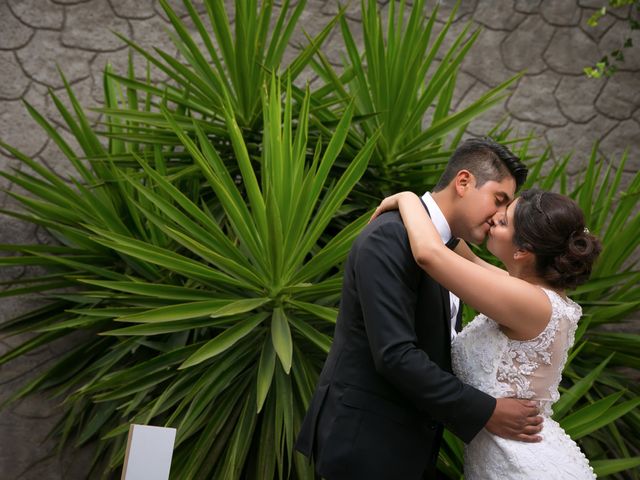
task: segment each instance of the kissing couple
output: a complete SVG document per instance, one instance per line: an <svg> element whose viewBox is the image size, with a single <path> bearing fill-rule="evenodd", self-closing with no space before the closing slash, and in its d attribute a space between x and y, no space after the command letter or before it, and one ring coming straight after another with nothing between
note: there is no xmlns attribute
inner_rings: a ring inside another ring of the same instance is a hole
<svg viewBox="0 0 640 480"><path fill-rule="evenodd" d="M466 480L595 479L595 474L578 446L551 417L553 403L559 399L558 387L582 308L566 296L566 291L586 281L602 246L585 226L583 213L573 200L555 193L532 189L514 196L527 177L527 169L507 147L486 138L466 140L454 151L436 187L421 198L407 191L385 198L355 241L346 262L340 308L333 342L296 442L296 448L314 461L317 473L326 480L411 480L439 478L436 464L444 427L465 442L464 472ZM466 242L481 244L486 238L488 250L504 264L504 271L476 257ZM481 313L461 331L462 302Z"/></svg>

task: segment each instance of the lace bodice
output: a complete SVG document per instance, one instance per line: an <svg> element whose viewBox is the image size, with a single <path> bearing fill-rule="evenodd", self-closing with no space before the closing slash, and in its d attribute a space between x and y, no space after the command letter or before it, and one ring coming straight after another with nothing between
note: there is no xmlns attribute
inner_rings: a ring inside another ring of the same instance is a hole
<svg viewBox="0 0 640 480"><path fill-rule="evenodd" d="M551 406L559 397L558 387L569 349L574 344L574 335L581 312L581 307L571 300L566 300L552 290L543 289L549 298L552 308L550 321L543 331L534 339L522 341L510 339L501 331L498 324L484 315L479 315L456 336L452 344L452 361L455 374L463 381L495 397L514 397L539 400L541 413L546 416L552 416Z"/></svg>
<svg viewBox="0 0 640 480"><path fill-rule="evenodd" d="M595 480L595 475L586 458L577 445L551 417L553 404L559 397L558 387L569 349L573 344L577 323L581 315L581 307L572 301L564 299L553 291L543 289L551 303L552 311L549 323L539 335L531 340L521 341L510 339L501 331L498 324L484 315L479 315L454 338L452 345L452 360L454 372L463 381L495 397L511 396L537 400L540 404L540 411L545 417L541 443L528 443L497 437L483 428L465 448L465 480Z"/></svg>

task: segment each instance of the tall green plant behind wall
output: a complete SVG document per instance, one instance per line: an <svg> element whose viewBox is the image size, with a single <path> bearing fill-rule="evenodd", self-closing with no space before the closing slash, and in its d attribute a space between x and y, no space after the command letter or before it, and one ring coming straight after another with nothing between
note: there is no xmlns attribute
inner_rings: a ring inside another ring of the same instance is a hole
<svg viewBox="0 0 640 480"><path fill-rule="evenodd" d="M4 142L0 145L30 168L1 174L29 194L9 192L24 208L2 213L48 229L56 245L0 245L0 266L41 266L48 273L20 280L0 296L46 293L50 303L0 325L3 336L32 332L33 338L0 357L2 364L79 330L84 333L54 365L11 396L10 402L36 392L49 392L61 401L65 412L54 432L61 445L97 445L92 477L112 477L121 466L130 422L177 427L171 478L314 478L312 464L292 450L294 441L331 341L342 281L342 264L352 242L383 195L400 190L424 191L436 181L444 163L472 120L503 99L512 78L459 111L451 111L457 72L480 32L469 24L448 43L456 10L442 23L436 23L437 10L427 11L423 0L390 3L382 13L374 0L362 1L364 47L359 47L342 10L285 65L282 59L307 2L236 0L234 29L220 0L207 0L202 16L185 0L191 28L174 13L166 0L159 0L172 24L171 38L181 55L179 60L161 50L147 51L124 37L132 52L167 75L164 84L134 70L132 60L128 72L105 71L102 123L92 127L68 84L69 108L54 93L50 95L80 148L73 148L43 115L27 103L26 108L77 171L70 182ZM531 183L568 192L583 205L592 231L601 233L606 247L592 281L573 293L586 313L570 360L556 416L582 445L599 474L631 479L639 460L638 387L626 384L620 366L636 368L640 336L601 332L597 326L625 321L640 303L637 265L629 260L637 250L639 175L624 192L619 191L620 175L604 169L594 153L575 189L567 189L566 159L544 176L540 173L549 153L529 159L529 139L515 139L511 132L495 130L493 134L532 163ZM451 478L461 478L462 459L460 442L448 434L439 467ZM330 64L323 50L323 42L335 27L345 43L341 67ZM309 70L320 78L311 88L299 79Z"/></svg>

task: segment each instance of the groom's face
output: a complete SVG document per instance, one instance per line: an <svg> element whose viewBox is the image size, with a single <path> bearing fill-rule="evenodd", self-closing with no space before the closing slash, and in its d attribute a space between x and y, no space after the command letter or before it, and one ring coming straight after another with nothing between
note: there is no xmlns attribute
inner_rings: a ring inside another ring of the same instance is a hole
<svg viewBox="0 0 640 480"><path fill-rule="evenodd" d="M499 211L504 211L509 203L513 200L516 187L514 178L509 176L500 181L488 181L476 189L475 177L471 176L468 186L464 189L460 206L460 219L456 234L466 241L476 244L481 244L485 239L493 222L493 218Z"/></svg>

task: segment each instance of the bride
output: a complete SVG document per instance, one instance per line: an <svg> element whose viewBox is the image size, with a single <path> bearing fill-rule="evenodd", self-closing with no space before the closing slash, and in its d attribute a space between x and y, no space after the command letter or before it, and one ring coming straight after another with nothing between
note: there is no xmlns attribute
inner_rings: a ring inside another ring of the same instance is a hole
<svg viewBox="0 0 640 480"><path fill-rule="evenodd" d="M538 401L544 418L541 443L525 443L501 438L484 429L465 448L465 479L527 479L594 479L595 474L577 445L551 417L553 404L559 397L558 386L581 312L581 307L566 296L566 291L586 281L601 249L598 239L585 228L583 215L577 204L565 196L539 190L530 190L524 192L503 211L495 215L488 237L486 248L506 266L506 272L477 258L464 242L460 242L454 253L443 244L419 197L408 191L385 198L372 217L388 210L399 209L408 233L415 260L429 275L472 307L481 313L454 338L452 345L453 370L461 380L495 397L516 397Z"/></svg>

